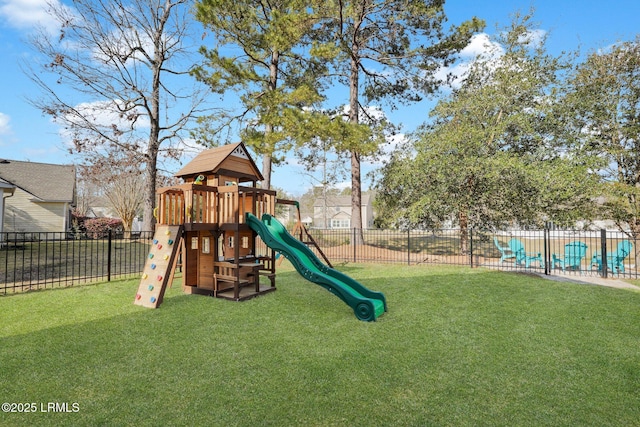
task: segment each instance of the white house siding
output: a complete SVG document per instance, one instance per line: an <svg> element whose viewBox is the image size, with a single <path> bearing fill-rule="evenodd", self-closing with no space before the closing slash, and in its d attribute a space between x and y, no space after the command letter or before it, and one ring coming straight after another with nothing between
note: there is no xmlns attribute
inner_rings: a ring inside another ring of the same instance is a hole
<svg viewBox="0 0 640 427"><path fill-rule="evenodd" d="M372 207L367 205L368 206L362 206L363 227L366 228L373 228L373 211Z"/></svg>
<svg viewBox="0 0 640 427"><path fill-rule="evenodd" d="M325 214L325 207L316 205L314 207L314 226L321 228L351 228L351 205L330 205L331 201L329 199ZM362 223L364 228L373 228L373 213L371 207L366 205L361 205L362 217ZM334 220L341 225L337 225L333 222ZM348 226L343 226L348 223ZM325 217L326 219L326 226L325 223Z"/></svg>
<svg viewBox="0 0 640 427"><path fill-rule="evenodd" d="M5 199L4 194L4 190L0 188L0 244L3 240L5 235L1 234L5 231L4 222L4 201Z"/></svg>
<svg viewBox="0 0 640 427"><path fill-rule="evenodd" d="M4 232L65 232L66 220L68 213L68 204L64 202L39 202L30 194L20 189L16 189L14 195L10 198L5 199L6 207L5 205Z"/></svg>

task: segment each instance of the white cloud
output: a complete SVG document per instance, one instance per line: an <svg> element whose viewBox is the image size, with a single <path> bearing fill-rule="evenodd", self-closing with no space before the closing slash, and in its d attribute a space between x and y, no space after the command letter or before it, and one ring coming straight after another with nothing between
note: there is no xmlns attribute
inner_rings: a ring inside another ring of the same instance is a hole
<svg viewBox="0 0 640 427"><path fill-rule="evenodd" d="M129 129L133 125L136 129L149 128L149 122L146 116L142 115L141 111L132 110L129 114L138 112L138 117L134 123L121 112L122 101L117 100L111 101L97 101L89 103L84 103L78 104L75 108L86 120L98 126L105 127L109 127L116 126L121 129ZM74 118L68 118L73 122Z"/></svg>
<svg viewBox="0 0 640 427"><path fill-rule="evenodd" d="M10 116L7 115L1 112L0 113L0 135L5 135L10 133L11 132L11 128L9 123L10 121Z"/></svg>
<svg viewBox="0 0 640 427"><path fill-rule="evenodd" d="M121 58L128 58L125 62L125 66L132 66L137 61L146 61L146 57L144 53L138 50L140 48L152 57L154 49L154 42L144 30L144 28L119 28L116 26L110 33L105 35L105 39L109 40L108 46L97 46L92 49L93 60L102 63L109 61L111 55L117 55ZM163 37L163 43L168 46L174 43L170 36L165 34ZM125 21L130 17L119 18Z"/></svg>
<svg viewBox="0 0 640 427"><path fill-rule="evenodd" d="M529 31L519 37L518 42L525 44L531 48L535 48L541 46L546 36L547 32L541 29L536 29Z"/></svg>
<svg viewBox="0 0 640 427"><path fill-rule="evenodd" d="M371 159L363 162L365 164L374 168L378 168L384 165L385 162L389 160L391 156L396 150L399 145L401 145L407 141L407 136L403 133L399 133L397 134L391 135L386 138L386 144L380 146L381 153L375 159Z"/></svg>
<svg viewBox="0 0 640 427"><path fill-rule="evenodd" d="M460 54L462 58L470 59L474 59L481 56L498 57L505 53L503 47L498 43L491 40L488 34L484 33L474 35L471 39L470 43L462 50Z"/></svg>
<svg viewBox="0 0 640 427"><path fill-rule="evenodd" d="M139 115L135 121L129 119L118 110L117 106L122 104L122 100L117 100L109 101L108 100L77 104L74 109L78 114L69 114L62 120L57 121L53 120L56 124L61 125L59 132L60 137L67 145L71 146L73 138L71 128L80 129L86 129L89 122L93 127L100 128L106 132L115 131L114 127L122 131L129 131L133 130L134 134L138 131L144 131L149 128L149 119L144 115Z"/></svg>
<svg viewBox="0 0 640 427"><path fill-rule="evenodd" d="M58 24L51 14L48 13L48 0L0 0L0 18L10 26L20 29L30 29L39 25L50 31L52 31L58 28ZM57 2L57 0L52 1Z"/></svg>
<svg viewBox="0 0 640 427"><path fill-rule="evenodd" d="M473 36L468 44L460 53L461 60L452 66L447 67L443 67L435 74L439 79L445 81L449 81L453 87L459 87L463 79L467 73L473 62L480 58L487 59L493 59L497 60L504 55L504 49L499 43L492 41L488 34L484 33L480 33Z"/></svg>
<svg viewBox="0 0 640 427"><path fill-rule="evenodd" d="M333 188L337 189L341 191L345 189L350 188L352 187L350 179L349 181L344 181L338 182L330 186Z"/></svg>

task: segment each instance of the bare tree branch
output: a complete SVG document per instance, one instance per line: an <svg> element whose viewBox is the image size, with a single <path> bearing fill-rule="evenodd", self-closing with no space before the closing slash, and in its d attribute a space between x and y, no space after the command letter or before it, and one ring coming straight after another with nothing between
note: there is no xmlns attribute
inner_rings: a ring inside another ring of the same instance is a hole
<svg viewBox="0 0 640 427"><path fill-rule="evenodd" d="M23 69L42 90L42 97L30 101L63 127L72 145L69 151L82 155L86 161L95 160L95 155L108 156L113 150L124 151L132 163L143 171L144 228L151 229L156 187L157 165L165 156L174 157L179 155L193 119L206 108L207 90L190 77L196 51L195 37L191 42L191 3L185 0L74 0L68 5L51 2L48 10L60 25L59 36L54 38L43 30L32 37L31 44L43 60L41 64L23 64Z"/></svg>

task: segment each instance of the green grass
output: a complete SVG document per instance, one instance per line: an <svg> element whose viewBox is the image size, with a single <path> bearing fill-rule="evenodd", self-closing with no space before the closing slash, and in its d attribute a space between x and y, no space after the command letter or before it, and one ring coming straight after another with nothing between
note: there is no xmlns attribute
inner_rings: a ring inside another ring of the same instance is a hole
<svg viewBox="0 0 640 427"><path fill-rule="evenodd" d="M0 297L0 401L36 403L61 402L79 403L79 413L0 413L0 425L81 425L342 426L457 426L474 425L625 426L640 425L640 292L556 282L529 276L461 267L425 267L349 265L340 268L369 288L386 293L390 311L372 323L358 321L349 307L321 288L305 281L285 264L278 274L278 292L240 303L182 294L178 285L169 291L161 308L152 311L133 305L137 281L124 281Z"/></svg>
<svg viewBox="0 0 640 427"><path fill-rule="evenodd" d="M15 282L16 289L8 289L8 292L18 291L28 289L31 284L33 288L62 283L80 283L101 278L106 279L107 275L108 253L109 241L104 238L94 240L58 240L26 242L18 247L11 246L0 249L0 292L4 291L3 284L7 284L9 288L13 288ZM138 240L112 239L111 244L111 272L112 276L124 275L141 271L148 253L150 242L142 239Z"/></svg>
<svg viewBox="0 0 640 427"><path fill-rule="evenodd" d="M640 279L624 279L625 282L632 284L636 286L640 286Z"/></svg>

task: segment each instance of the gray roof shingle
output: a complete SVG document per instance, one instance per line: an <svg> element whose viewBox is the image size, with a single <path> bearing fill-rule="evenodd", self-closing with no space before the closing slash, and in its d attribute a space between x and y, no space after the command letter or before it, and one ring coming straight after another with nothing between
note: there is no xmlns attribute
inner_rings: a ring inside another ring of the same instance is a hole
<svg viewBox="0 0 640 427"><path fill-rule="evenodd" d="M17 187L29 193L41 201L48 202L73 202L75 190L76 173L74 165L61 165L20 161L8 160L5 162L0 162L0 179Z"/></svg>

